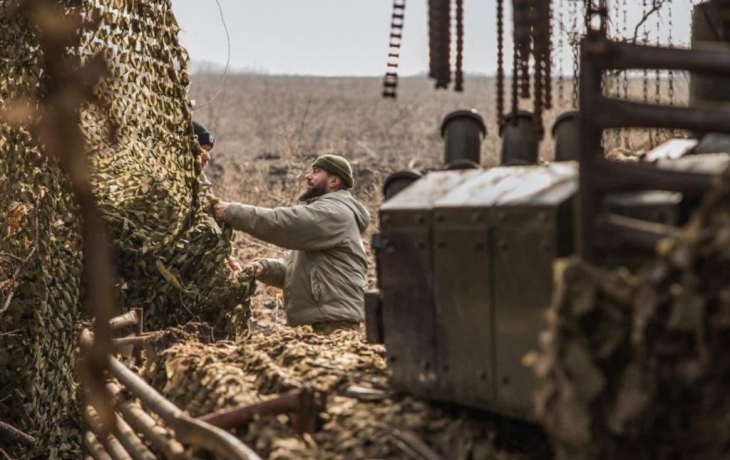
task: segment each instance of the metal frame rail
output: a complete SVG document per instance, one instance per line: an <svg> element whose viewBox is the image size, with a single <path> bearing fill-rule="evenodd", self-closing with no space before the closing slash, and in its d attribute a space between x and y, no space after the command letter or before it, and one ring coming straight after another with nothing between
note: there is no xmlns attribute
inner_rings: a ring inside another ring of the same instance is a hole
<svg viewBox="0 0 730 460"><path fill-rule="evenodd" d="M106 386L117 400L115 405L116 429L111 433L105 433L96 410L90 404L84 407L84 428L83 441L86 457L95 459L148 460L156 458L142 438L170 459L190 459L182 444L208 450L219 458L229 460L261 460L257 454L232 434L203 420L191 417L160 394L113 356L109 356L109 377L117 380L118 384L112 381ZM142 313L138 310L134 310L110 320L110 330L117 331L128 326L137 325L136 336L112 340L115 348L131 345L135 348L147 339L142 330ZM94 346L94 338L90 329L82 329L80 342L84 352ZM122 396L122 388L142 403L124 400ZM148 412L156 414L164 425L155 420ZM170 437L170 431L174 432L174 437Z"/></svg>
<svg viewBox="0 0 730 460"><path fill-rule="evenodd" d="M681 129L730 133L730 116L723 110L655 105L627 101L603 96L601 82L604 70L653 69L680 70L730 76L730 52L700 49L674 49L613 42L597 33L587 35L581 45L580 92L581 134L579 207L577 248L582 259L598 263L607 253L635 252L639 251L652 252L660 239L676 233L677 228L609 214L603 207L603 200L609 193L652 190L674 191L693 196L702 195L712 184L714 176L707 174L661 169L650 164L613 162L604 157L601 145L603 129L636 127Z"/></svg>

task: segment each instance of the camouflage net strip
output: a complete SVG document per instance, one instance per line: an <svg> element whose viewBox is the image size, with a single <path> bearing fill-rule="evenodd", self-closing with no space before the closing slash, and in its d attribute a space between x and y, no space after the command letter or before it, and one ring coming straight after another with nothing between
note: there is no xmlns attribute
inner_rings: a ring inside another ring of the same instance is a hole
<svg viewBox="0 0 730 460"><path fill-rule="evenodd" d="M103 118L90 107L85 111L83 128L90 143L95 167L93 180L118 254L118 268L126 306L142 306L145 310L146 324L154 329L194 320L216 322L224 326L233 311L234 326L246 320L248 312L248 301L253 289L253 279L246 274L236 276L227 268L226 259L231 253L232 229L221 230L210 215L208 202L199 195L200 149L191 132L191 109L188 93L187 54L177 41L178 28L169 1L119 2L110 8L89 2L85 3L85 15L101 18L100 27L85 36L86 43L81 47L82 57L101 51L113 65L110 75L98 89L99 100L110 105L112 120L118 127L115 144L109 143ZM226 332L233 333L236 327L228 327Z"/></svg>
<svg viewBox="0 0 730 460"><path fill-rule="evenodd" d="M216 334L232 334L248 316L253 280L249 274L232 274L224 260L231 252L231 230L217 227L198 189L200 150L192 135L187 69L188 57L177 41L178 30L169 0L153 1L76 2L69 0L61 4L67 13L100 20L101 27L83 29L81 48L68 51L84 60L101 51L108 61L112 73L96 90L97 99L108 107L117 132L111 134L107 117L95 106L82 108L82 127L94 165L93 182L117 256L123 307L143 306L147 328L157 328L197 319L217 324ZM32 449L0 438L0 449L17 458L78 458L79 432L73 373L82 300L79 222L67 182L55 164L42 155L34 137L26 129L13 127L0 119L0 364L0 419L39 439ZM3 0L0 6L0 111L16 100L36 97L50 84L42 76L37 33L8 12L11 1ZM69 426L63 425L70 413Z"/></svg>
<svg viewBox="0 0 730 460"><path fill-rule="evenodd" d="M72 458L75 441L68 439L71 434L62 422L65 413L75 410L73 392L73 355L77 340L76 326L80 315L79 300L81 268L79 226L76 207L71 198L70 185L57 167L49 162L38 150L30 133L0 122L0 274L0 411L0 419L35 437L40 443L34 447L25 446L0 437L0 447L14 458ZM37 36L6 13L7 2L3 2L0 19L0 110L5 111L12 100L36 93L42 84L38 71Z"/></svg>
<svg viewBox="0 0 730 460"><path fill-rule="evenodd" d="M155 354L150 354L142 375L176 405L184 407L195 417L223 408L265 400L287 391L308 386L329 395L321 432L297 436L287 416L264 416L237 430L237 434L265 459L327 459L358 458L409 459L388 441L394 429L413 431L444 458L457 460L498 458L507 460L531 458L523 453L515 454L495 446L496 422L482 414L446 405L430 404L391 392L387 385L385 354L383 346L365 344L361 331L338 331L328 335L315 334L309 326L294 328L277 326L263 333L256 333L242 342L217 342L208 344L186 337ZM345 391L351 384L385 390L385 398L378 401L363 401L346 396ZM520 443L527 444L535 439L520 437Z"/></svg>
<svg viewBox="0 0 730 460"><path fill-rule="evenodd" d="M726 458L730 453L730 399L727 383L730 379L730 360L727 353L730 341L730 172L726 170L718 187L711 193L679 238L664 241L659 247L659 257L637 276L621 272L612 272L575 261L568 263L560 277L562 281L551 309L551 326L544 338L542 352L533 359L538 374L547 378L539 399L546 428L554 438L560 459L673 459L680 458L707 459Z"/></svg>

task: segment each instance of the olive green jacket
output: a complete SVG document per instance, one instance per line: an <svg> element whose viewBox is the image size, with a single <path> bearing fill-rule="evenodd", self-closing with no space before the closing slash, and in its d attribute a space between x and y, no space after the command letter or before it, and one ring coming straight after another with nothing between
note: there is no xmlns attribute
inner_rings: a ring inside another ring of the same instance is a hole
<svg viewBox="0 0 730 460"><path fill-rule="evenodd" d="M291 250L281 259L259 259L264 269L258 279L264 283L283 288L288 325L294 326L332 321L364 321L364 295L366 284L367 258L362 240L362 234L369 224L369 212L344 189L326 194L303 205L270 209L241 204L231 204L226 208L225 219L234 229L243 231L261 240Z"/></svg>

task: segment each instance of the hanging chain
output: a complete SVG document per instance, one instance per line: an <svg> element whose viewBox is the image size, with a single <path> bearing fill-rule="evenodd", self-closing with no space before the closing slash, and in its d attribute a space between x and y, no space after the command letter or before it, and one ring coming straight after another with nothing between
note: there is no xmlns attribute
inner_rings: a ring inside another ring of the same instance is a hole
<svg viewBox="0 0 730 460"><path fill-rule="evenodd" d="M383 83L383 90L382 97L387 98L397 98L398 70L400 55L400 49L402 42L402 31L404 23L404 13L406 0L393 0L393 8L391 22L391 27L387 68Z"/></svg>
<svg viewBox="0 0 730 460"><path fill-rule="evenodd" d="M643 79L642 83L643 93L643 102L646 103L648 102L648 70L645 68L643 71ZM647 46L648 43L648 30L645 22L643 25L643 38L642 43ZM645 18L647 14L647 0L643 0L643 6L642 14Z"/></svg>
<svg viewBox="0 0 730 460"><path fill-rule="evenodd" d="M655 73L655 103L658 105L662 103L662 93L661 82L664 71L656 68ZM656 29L656 46L661 46L661 28L663 19L662 10L664 3L662 2L657 10ZM657 128L655 131L655 141L659 143L663 133L669 133L670 131L666 129Z"/></svg>
<svg viewBox="0 0 730 460"><path fill-rule="evenodd" d="M622 7L622 36L625 40L628 37L627 32L627 13L628 9L627 0L623 0ZM622 77L623 96L625 99L629 99L629 72L631 72L627 69L622 72L623 78Z"/></svg>
<svg viewBox="0 0 730 460"><path fill-rule="evenodd" d="M550 76L550 34L551 30L550 23L551 18L549 5L549 1L536 0L532 0L533 18L537 18L532 22L534 61L534 89L533 110L535 118L535 122L539 135L542 136L544 132L543 119L543 110L550 108L551 91L549 87L551 83Z"/></svg>
<svg viewBox="0 0 730 460"><path fill-rule="evenodd" d="M501 127L504 121L504 0L496 0L497 12L496 10L497 22L497 75L496 88L497 92L496 99L497 97L496 103L498 127Z"/></svg>
<svg viewBox="0 0 730 460"><path fill-rule="evenodd" d="M607 37L608 17L608 12L605 0L585 0L585 16L584 18L586 34L592 34L597 33L603 37ZM599 22L598 29L593 26L593 20L598 18Z"/></svg>
<svg viewBox="0 0 730 460"><path fill-rule="evenodd" d="M579 35L577 31L578 25L578 1L571 1L571 9L570 13L572 17L572 22L571 29L572 33L571 38L571 43L573 58L573 71L572 94L572 107L577 110L578 106L578 89L579 67L579 41L578 39Z"/></svg>
<svg viewBox="0 0 730 460"><path fill-rule="evenodd" d="M529 62L532 49L531 33L532 23L532 10L533 0L513 0L513 10L514 36L513 41L518 63L520 94L522 98L530 98L530 83Z"/></svg>
<svg viewBox="0 0 730 460"><path fill-rule="evenodd" d="M544 12L544 16L542 19L544 26L546 29L543 36L543 49L542 53L544 61L543 70L543 85L545 89L543 102L545 109L551 109L553 105L552 102L552 56L551 52L552 30L552 14L551 1L549 0L541 3L543 6Z"/></svg>
<svg viewBox="0 0 730 460"><path fill-rule="evenodd" d="M565 82L564 71L564 60L563 55L564 51L564 34L566 33L564 23L564 16L565 0L559 0L558 9L558 37L557 42L558 62L557 66L558 76L558 106L563 108L564 102L564 86Z"/></svg>
<svg viewBox="0 0 730 460"><path fill-rule="evenodd" d="M464 33L463 12L463 0L455 0L456 12L456 54L455 67L454 90L458 92L463 92L463 37Z"/></svg>
<svg viewBox="0 0 730 460"><path fill-rule="evenodd" d="M658 104L661 102L661 70L656 68L655 73L655 103ZM661 46L660 33L661 33L662 15L661 7L657 10L656 31L656 46Z"/></svg>
<svg viewBox="0 0 730 460"><path fill-rule="evenodd" d="M648 86L649 76L648 69L644 68L643 70L642 87L642 91L643 103L647 104L649 99L648 92ZM646 22L644 22L642 32L643 36L642 43L644 45L648 45L649 41L649 34ZM647 0L642 0L642 16L646 17L648 13L648 9ZM649 145L653 145L654 141L653 130L649 129L645 131L647 131L648 135L648 139Z"/></svg>
<svg viewBox="0 0 730 460"><path fill-rule="evenodd" d="M511 111L514 115L518 112L519 108L518 101L519 103L519 92L518 92L520 84L519 63L519 58L517 46L513 46L513 66L511 92ZM516 120L516 116L512 118Z"/></svg>
<svg viewBox="0 0 730 460"><path fill-rule="evenodd" d="M620 97L622 91L624 99L629 99L629 79L630 69L624 69L621 73L621 87L618 91ZM623 0L621 8L622 9L621 36L625 39L627 39L627 26L628 22L627 17L627 13L628 9L627 0ZM619 147L628 148L629 144L629 138L627 130L621 130L621 133L619 141Z"/></svg>
<svg viewBox="0 0 730 460"><path fill-rule="evenodd" d="M450 0L429 0L429 77L435 79L435 88L447 88L451 80L450 69Z"/></svg>
<svg viewBox="0 0 730 460"><path fill-rule="evenodd" d="M668 45L670 48L674 48L673 39L673 35L672 31L673 27L673 5L672 0L668 0ZM672 69L668 69L668 90L669 106L674 105L674 73Z"/></svg>

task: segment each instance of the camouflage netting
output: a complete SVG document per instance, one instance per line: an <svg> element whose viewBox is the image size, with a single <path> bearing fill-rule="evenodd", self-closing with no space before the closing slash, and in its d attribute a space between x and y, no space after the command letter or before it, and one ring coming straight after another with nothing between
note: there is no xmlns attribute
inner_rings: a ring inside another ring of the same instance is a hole
<svg viewBox="0 0 730 460"><path fill-rule="evenodd" d="M730 171L726 171L718 188L712 191L680 237L660 243L658 258L637 276L622 272L612 272L574 261L567 264L561 275L562 282L551 309L551 325L542 342L542 352L535 356L534 366L539 374L547 378L539 399L546 427L555 441L560 459L708 459L727 458L730 453L730 397L730 359L727 352L730 346Z"/></svg>
<svg viewBox="0 0 730 460"><path fill-rule="evenodd" d="M90 142L95 167L93 180L118 253L118 268L122 281L125 306L143 306L147 326L155 329L194 320L225 324L245 322L253 286L252 278L244 273L234 277L225 262L231 251L232 229L221 230L209 214L209 202L201 195L197 178L200 174L199 147L192 136L190 103L188 95L187 54L177 41L178 28L168 2L143 1L139 2L116 2L116 7L106 8L87 2L84 7L88 16L102 15L98 30L86 35L82 50L84 58L101 51L112 64L111 74L99 87L99 99L109 104L112 120L118 127L115 144L107 140L105 119L94 108L83 112L83 129ZM235 326L225 331L234 332Z"/></svg>
<svg viewBox="0 0 730 460"><path fill-rule="evenodd" d="M137 306L145 308L147 328L156 328L196 319L218 324L217 333L231 333L248 315L248 301L254 282L248 274L233 275L224 260L231 252L231 230L217 228L198 189L200 150L191 133L191 109L187 91L187 56L177 41L177 29L169 0L164 1L106 2L107 6L87 1L78 6L85 17L101 19L101 28L83 30L83 46L73 51L84 60L100 50L110 63L111 75L98 87L98 99L109 104L111 117L119 129L116 144L109 141L106 116L94 107L82 108L82 128L95 165L93 181L113 239L124 307ZM75 401L73 382L73 358L81 312L81 261L78 217L69 185L56 166L40 153L37 140L24 128L13 127L0 120L0 357L0 419L39 439L34 449L0 438L0 449L17 458L78 458L78 433L62 424ZM7 11L11 1L0 2L0 110L16 99L41 95L48 82L43 80L37 33Z"/></svg>
<svg viewBox="0 0 730 460"><path fill-rule="evenodd" d="M19 129L0 123L0 274L0 421L6 422L43 441L34 448L12 442L0 434L0 447L14 458L41 458L72 457L73 444L60 422L73 403L73 356L78 334L80 276L81 270L79 224L68 181L38 150L32 137L27 130ZM36 92L40 86L37 49L31 48L37 37L0 11L0 62L2 74L0 82L0 110L4 110L12 99Z"/></svg>
<svg viewBox="0 0 730 460"><path fill-rule="evenodd" d="M384 347L365 343L360 331L339 331L329 335L315 334L309 326L290 328L276 325L270 330L253 334L243 342L218 342L207 344L187 338L150 356L142 375L176 405L184 407L195 417L226 407L266 400L288 390L309 387L328 394L322 429L314 434L296 435L287 416L264 416L237 430L237 434L265 459L330 459L353 458L405 459L410 458L393 446L391 435L395 429L412 431L446 459L518 459L533 458L526 454L544 454L545 444L521 431L518 438L522 452L513 445L495 443L498 423L482 414L446 405L431 404L391 392L388 388ZM367 401L348 396L346 390L352 385L383 390L383 398Z"/></svg>

